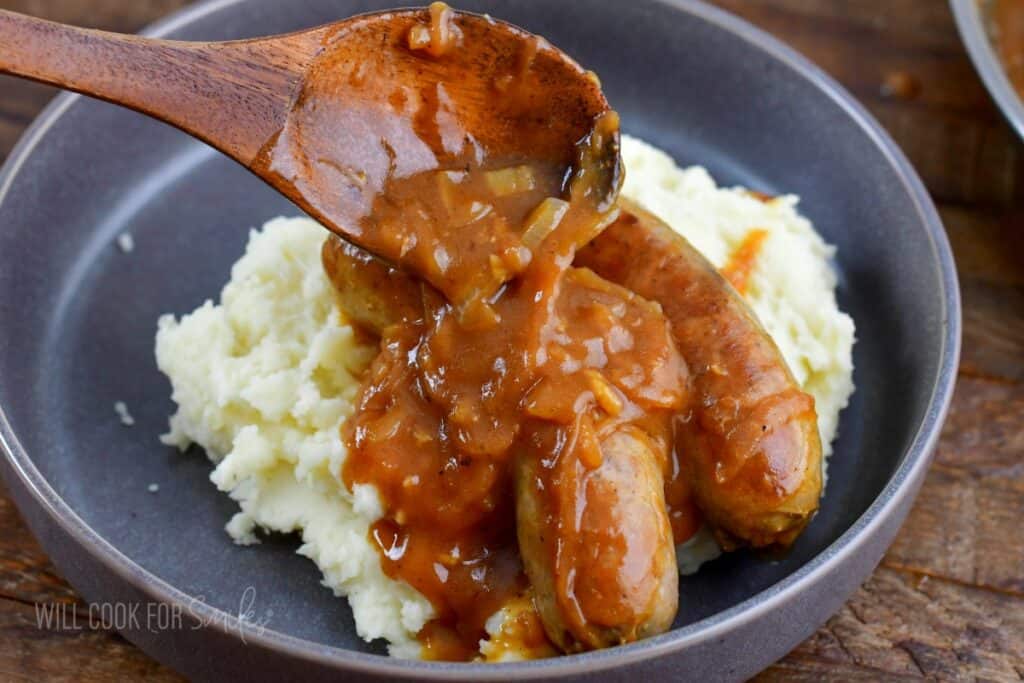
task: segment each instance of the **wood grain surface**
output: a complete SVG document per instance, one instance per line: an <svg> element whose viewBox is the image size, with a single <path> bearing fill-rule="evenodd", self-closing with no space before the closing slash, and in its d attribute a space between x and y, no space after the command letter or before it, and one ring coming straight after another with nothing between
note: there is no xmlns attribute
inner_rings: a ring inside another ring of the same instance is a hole
<svg viewBox="0 0 1024 683"><path fill-rule="evenodd" d="M933 466L905 526L875 573L841 610L811 638L756 679L760 681L854 681L901 680L1024 681L1024 145L1001 118L975 74L960 42L945 0L715 0L718 4L781 37L836 77L876 115L910 157L937 202L954 247L963 294L965 328L962 366L953 405ZM35 604L63 603L84 608L74 591L60 579L6 497L0 491L0 679L46 681L180 680L177 675L156 663L115 634L97 630L59 631L37 628ZM179 0L0 0L0 7L85 26L131 32L186 3ZM0 158L8 153L19 134L54 93L50 88L0 77Z"/></svg>

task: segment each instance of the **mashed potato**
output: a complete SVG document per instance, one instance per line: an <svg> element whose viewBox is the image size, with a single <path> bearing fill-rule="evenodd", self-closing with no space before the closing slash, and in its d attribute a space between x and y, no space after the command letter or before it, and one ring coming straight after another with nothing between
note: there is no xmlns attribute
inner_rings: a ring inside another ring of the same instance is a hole
<svg viewBox="0 0 1024 683"><path fill-rule="evenodd" d="M361 373L377 350L359 339L335 306L330 284L319 263L324 229L307 218L277 218L251 233L245 254L235 264L217 305L209 301L178 321L170 314L160 317L155 347L158 366L170 378L177 409L162 440L183 450L193 443L201 445L215 464L210 480L239 503L240 511L225 526L238 543L256 543L255 528L302 535L298 552L312 559L324 574L323 585L349 600L361 638L386 638L392 656L419 657L415 635L434 614L430 602L406 584L389 579L381 570L377 552L367 540L368 526L383 514L375 489L366 485L349 492L339 481L345 452L338 427L352 411ZM796 197L784 197L765 202L740 189L719 189L703 168L678 169L669 157L642 142L625 137L622 151L628 172L624 194L646 205L689 239L717 266L724 264L753 228L768 232L749 279L746 298L780 348L800 384L815 397L825 454L830 454L840 412L852 391L853 320L838 310L834 295L836 280L828 262L833 251L796 210ZM688 574L719 551L706 532L680 547L680 569ZM487 624L492 636L502 630L500 617Z"/></svg>

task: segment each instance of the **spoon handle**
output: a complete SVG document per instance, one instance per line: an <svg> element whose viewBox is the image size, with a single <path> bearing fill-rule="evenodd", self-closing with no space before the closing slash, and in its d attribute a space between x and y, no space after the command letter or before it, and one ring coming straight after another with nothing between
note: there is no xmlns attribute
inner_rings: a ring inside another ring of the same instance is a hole
<svg viewBox="0 0 1024 683"><path fill-rule="evenodd" d="M171 124L204 141L248 166L254 159L265 141L280 129L301 76L324 36L317 30L266 39L207 43L158 40L73 27L0 9L0 72L28 78L122 105Z"/></svg>

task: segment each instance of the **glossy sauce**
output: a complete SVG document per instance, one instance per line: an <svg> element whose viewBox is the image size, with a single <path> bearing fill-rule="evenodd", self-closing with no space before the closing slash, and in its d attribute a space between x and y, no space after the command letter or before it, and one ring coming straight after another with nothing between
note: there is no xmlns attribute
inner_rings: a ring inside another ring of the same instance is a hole
<svg viewBox="0 0 1024 683"><path fill-rule="evenodd" d="M558 653L547 638L543 626L531 600L531 596L527 594L504 606L506 617L502 630L490 638L487 656L487 661L503 661L507 659L538 659L554 656Z"/></svg>
<svg viewBox="0 0 1024 683"><path fill-rule="evenodd" d="M534 483L543 500L540 525L550 531L543 552L551 561L556 597L581 643L588 629L618 622L641 624L649 615L653 548L672 544L670 531L635 530L621 490L594 484L608 445L627 433L648 445L660 471L671 473L672 418L686 403L687 372L660 307L571 264L576 251L614 218L614 202L620 183L617 115L607 111L597 116L568 159L560 149L525 159L510 152L510 140L546 135L550 124L534 95L539 61L550 60L550 46L530 38L514 58L495 61L492 104L516 124L491 136L475 135L474 113L453 106L456 83L442 80L388 93L384 112L336 111L339 93L388 79L394 62L324 50L283 129L261 156L262 170L293 184L293 198L313 213L344 227L362 246L401 268L360 260L356 267L385 268L383 290L366 292L379 303L381 350L365 378L355 411L341 430L349 452L341 473L346 485L371 484L379 491L385 514L369 531L386 573L415 587L431 601L438 616L420 632L426 657L464 660L476 656L487 617L530 591L517 544L513 471L522 461L537 464ZM413 23L403 35L387 34L380 39L407 50L403 69L445 72L438 64L458 65L473 25L459 23L445 6L434 4L425 23ZM325 268L340 288L346 286L325 248Z"/></svg>
<svg viewBox="0 0 1024 683"><path fill-rule="evenodd" d="M389 22L351 21L339 34L326 37L324 48L309 67L282 129L265 144L252 167L308 212L369 251L423 278L470 317L488 309L487 299L525 268L531 255L519 231L536 198L561 197L577 159L563 137L567 128L581 140L594 124L594 100L600 97L598 87L571 69L549 44L535 36L495 35L485 20L461 21L442 3L433 3L423 22L401 15ZM602 186L600 212L606 212L615 198L620 170L617 154L608 154L589 168L591 187ZM489 182L501 190L484 201L453 207L447 202L453 193L470 196ZM450 212L444 221L437 217L438 202ZM367 44L379 43L380 50L354 49ZM607 144L617 144L617 137L608 136Z"/></svg>
<svg viewBox="0 0 1024 683"><path fill-rule="evenodd" d="M992 0L989 13L989 28L1008 77L1020 96L1024 100L1024 0Z"/></svg>
<svg viewBox="0 0 1024 683"><path fill-rule="evenodd" d="M668 467L664 473L665 501L675 545L684 543L695 535L700 528L703 519L694 499L690 484L685 475L684 466L685 454L682 449L676 447L676 439L673 439L670 449Z"/></svg>
<svg viewBox="0 0 1024 683"><path fill-rule="evenodd" d="M598 467L602 458L598 437L628 424L636 425L668 451L672 414L684 405L685 370L659 308L581 269L567 269L580 229L588 231L599 217L591 214L583 224L566 223L532 253L529 266L488 303L495 317L469 332L456 307L427 285L420 289L421 314L383 331L381 352L372 367L355 413L344 426L349 455L343 472L347 484L373 483L382 494L388 516L372 529L386 573L412 584L432 601L439 615L426 634L430 653L451 657L461 652L451 643L462 642L465 654L475 653L487 617L527 588L516 546L514 501L511 491L511 469L516 456L543 459L537 485L559 498L551 508L552 525L568 527L587 502L587 490L576 485L578 470ZM561 550L558 571L567 602L583 602L572 611L593 616L615 608L614 601L587 599L599 592L574 591L570 576L583 548ZM622 562L629 561L628 544L607 553L609 577L589 571L592 580L613 583ZM459 200L482 196L480 186L467 181ZM543 191L532 196L535 204L543 203ZM563 221L581 220L569 213Z"/></svg>
<svg viewBox="0 0 1024 683"><path fill-rule="evenodd" d="M767 231L760 229L754 229L748 233L721 270L722 274L741 295L746 292L748 282L764 243L768 235Z"/></svg>

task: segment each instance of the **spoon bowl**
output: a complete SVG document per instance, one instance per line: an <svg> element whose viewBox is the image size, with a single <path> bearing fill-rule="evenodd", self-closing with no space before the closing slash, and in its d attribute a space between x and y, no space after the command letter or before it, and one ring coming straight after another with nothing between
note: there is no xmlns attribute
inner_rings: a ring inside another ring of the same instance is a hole
<svg viewBox="0 0 1024 683"><path fill-rule="evenodd" d="M371 13L285 35L226 42L187 42L135 37L73 27L0 10L0 72L25 77L129 107L182 129L244 165L340 235L372 250L358 226L391 176L403 177L473 156L544 161L569 168L576 162L576 148L608 106L596 78L542 38L488 16L454 11L437 2L430 8ZM602 174L601 196L614 196L619 182L619 173ZM444 30L446 42L417 44L416 37ZM607 145L605 167L618 168L618 146Z"/></svg>

